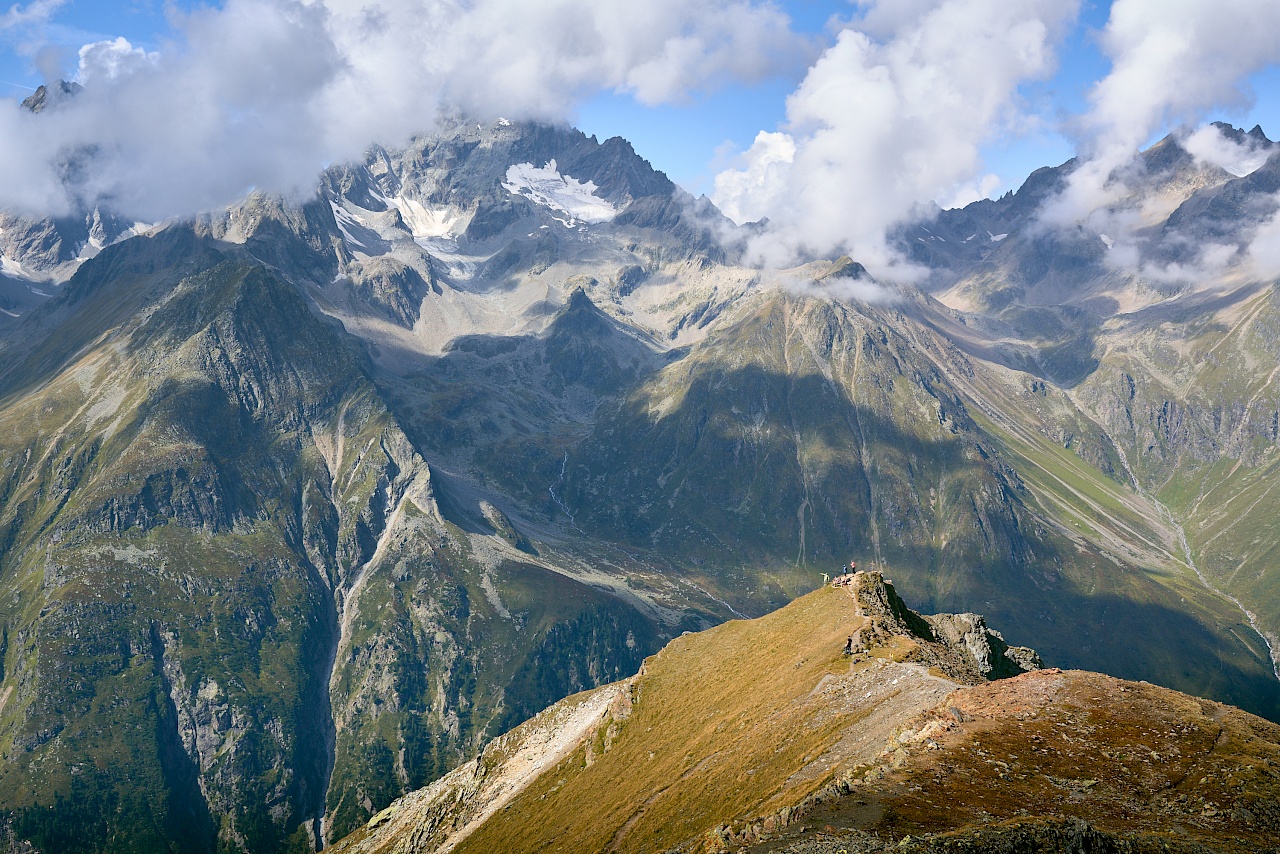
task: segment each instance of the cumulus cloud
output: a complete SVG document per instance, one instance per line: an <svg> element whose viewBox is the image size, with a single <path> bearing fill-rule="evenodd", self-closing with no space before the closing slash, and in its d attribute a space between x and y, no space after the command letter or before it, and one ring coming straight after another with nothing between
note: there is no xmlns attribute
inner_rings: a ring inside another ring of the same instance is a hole
<svg viewBox="0 0 1280 854"><path fill-rule="evenodd" d="M159 61L160 54L134 47L127 39L119 37L113 40L100 41L82 46L78 52L79 59L77 79L81 84L92 86L110 81L120 76L142 72Z"/></svg>
<svg viewBox="0 0 1280 854"><path fill-rule="evenodd" d="M86 91L35 117L15 108L0 110L0 206L35 213L63 213L103 201L124 215L154 220L229 203L253 187L288 193L308 192L324 164L357 156L371 143L395 144L428 129L442 110L459 110L483 120L498 117L563 120L583 98L602 90L623 91L646 105L674 101L730 80L755 80L808 59L809 43L792 33L786 15L768 0L652 0L643 4L606 4L588 0L546 0L533 5L522 0L226 0L220 7L200 9L176 20L180 38L159 53L145 53L122 39L87 45L80 51L79 73ZM14 28L49 18L60 3L37 2L10 10Z"/></svg>
<svg viewBox="0 0 1280 854"><path fill-rule="evenodd" d="M789 134L760 131L751 148L739 158L738 168L723 171L716 176L714 184L714 196L724 214L739 224L758 221L767 216L769 211L777 207L787 187L787 181L796 153L796 142Z"/></svg>
<svg viewBox="0 0 1280 854"><path fill-rule="evenodd" d="M1045 210L1046 221L1062 225L1078 222L1126 194L1123 170L1152 135L1172 123L1195 123L1210 109L1246 105L1251 97L1241 84L1248 75L1280 60L1280 4L1253 0L1115 0L1100 40L1113 68L1090 92L1090 111L1081 119L1085 162L1073 173L1061 197Z"/></svg>
<svg viewBox="0 0 1280 854"><path fill-rule="evenodd" d="M955 201L982 188L980 147L998 131L1017 123L1017 88L1026 80L1044 77L1055 68L1054 46L1077 11L1078 0L909 0L863 0L861 17L850 22L788 100L785 134L762 135L744 155L742 168L717 176L714 201L723 208L753 218L767 214L772 226L754 247L761 260L780 263L812 253L823 254L845 251L881 274L894 267L898 276L911 275L887 245L886 232L932 200ZM795 148L789 158L781 156L788 150L781 135Z"/></svg>

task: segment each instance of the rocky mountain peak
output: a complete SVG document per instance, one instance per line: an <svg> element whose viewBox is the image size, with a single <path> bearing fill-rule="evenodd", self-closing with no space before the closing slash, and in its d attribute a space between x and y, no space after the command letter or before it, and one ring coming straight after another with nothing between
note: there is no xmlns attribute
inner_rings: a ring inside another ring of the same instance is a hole
<svg viewBox="0 0 1280 854"><path fill-rule="evenodd" d="M1263 147L1268 148L1276 144L1267 137L1260 125L1255 125L1255 127L1247 132L1226 122L1217 121L1212 124L1225 137L1238 144L1250 147Z"/></svg>
<svg viewBox="0 0 1280 854"><path fill-rule="evenodd" d="M984 617L975 613L923 615L909 608L881 572L864 571L841 577L832 583L845 589L854 600L858 613L867 620L852 637L853 649L868 649L888 643L894 637L908 640L919 647L918 657L961 681L994 680L1040 669L1044 666L1038 654L1030 648L1008 646L1001 634L987 627Z"/></svg>
<svg viewBox="0 0 1280 854"><path fill-rule="evenodd" d="M78 83L59 79L53 83L39 86L34 93L22 101L22 106L33 113L39 113L65 99L76 95L83 91L83 87Z"/></svg>

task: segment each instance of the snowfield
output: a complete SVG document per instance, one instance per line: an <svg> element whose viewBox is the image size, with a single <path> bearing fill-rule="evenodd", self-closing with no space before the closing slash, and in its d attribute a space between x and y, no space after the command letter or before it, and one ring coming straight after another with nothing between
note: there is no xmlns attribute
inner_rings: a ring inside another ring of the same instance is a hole
<svg viewBox="0 0 1280 854"><path fill-rule="evenodd" d="M590 181L583 183L569 176L561 175L554 159L541 168L534 167L532 163L522 163L511 166L507 171L503 187L513 194L525 197L537 204L565 214L569 217L569 221L559 220L568 227L575 227L579 220L586 223L597 223L610 221L618 212L609 202L595 195L596 185Z"/></svg>

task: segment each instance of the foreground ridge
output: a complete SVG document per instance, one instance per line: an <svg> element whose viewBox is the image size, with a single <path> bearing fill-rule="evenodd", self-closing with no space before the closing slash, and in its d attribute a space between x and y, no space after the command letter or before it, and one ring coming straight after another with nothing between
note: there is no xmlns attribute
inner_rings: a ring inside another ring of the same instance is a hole
<svg viewBox="0 0 1280 854"><path fill-rule="evenodd" d="M909 609L879 573L857 573L841 586L826 586L771 614L683 636L646 661L638 676L568 698L488 745L476 759L429 786L397 801L336 847L341 852L536 851L861 851L1266 851L1280 825L1280 727L1236 709L1153 686L1085 672L1041 669L1034 651L1007 645L978 615L923 616ZM841 651L851 635L853 653Z"/></svg>

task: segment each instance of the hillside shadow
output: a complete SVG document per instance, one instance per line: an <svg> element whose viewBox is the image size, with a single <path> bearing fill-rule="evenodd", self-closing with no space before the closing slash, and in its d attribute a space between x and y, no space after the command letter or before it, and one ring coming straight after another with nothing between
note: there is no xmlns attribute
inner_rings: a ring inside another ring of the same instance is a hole
<svg viewBox="0 0 1280 854"><path fill-rule="evenodd" d="M579 527L618 544L703 561L708 573L734 579L724 596L739 610L758 614L765 609L758 593L765 579L801 563L828 573L853 556L869 564L878 552L913 608L926 612L975 610L1012 643L1037 647L1052 665L1096 670L1213 697L1280 721L1280 684L1248 648L1202 618L1175 608L1173 592L1144 581L1131 598L1084 595L1075 585L1104 572L1104 585L1133 587L1133 569L1116 565L1094 548L1081 554L1075 544L1045 529L1025 505L1028 496L992 443L966 414L950 388L920 372L914 376L944 414L937 433L917 432L852 401L841 387L816 374L794 377L753 365L698 374L675 409L653 419L647 400L625 400L605 414L591 436L570 454L564 496ZM825 461L801 473L792 436L796 429L805 436L806 458ZM752 451L747 435L775 437ZM758 404L752 413L734 412L745 400ZM797 510L804 503L806 522L802 535ZM930 495L944 483L948 495Z"/></svg>
<svg viewBox="0 0 1280 854"><path fill-rule="evenodd" d="M988 622L1003 633L1010 643L1035 646L1048 666L1092 670L1133 681L1144 680L1189 694L1210 697L1280 723L1280 683L1271 672L1270 662L1257 657L1245 645L1232 641L1226 631L1217 631L1190 614L1156 602L1142 602L1113 595L1089 596L1068 585L1058 585L1049 598L1043 596L988 610ZM1251 631L1242 621L1238 628Z"/></svg>

